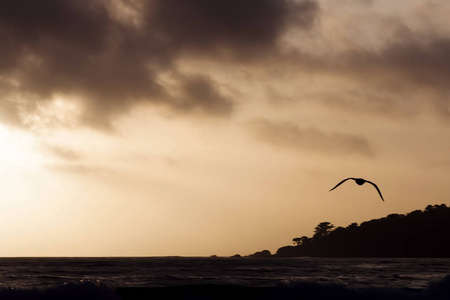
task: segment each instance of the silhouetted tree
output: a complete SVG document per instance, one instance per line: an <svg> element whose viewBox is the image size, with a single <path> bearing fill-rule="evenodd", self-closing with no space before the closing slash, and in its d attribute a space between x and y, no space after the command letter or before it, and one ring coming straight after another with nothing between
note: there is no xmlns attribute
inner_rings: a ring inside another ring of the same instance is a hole
<svg viewBox="0 0 450 300"><path fill-rule="evenodd" d="M355 229L359 226L358 225L355 221L354 223L352 223L346 227L348 228L346 229Z"/></svg>
<svg viewBox="0 0 450 300"><path fill-rule="evenodd" d="M301 236L303 237L299 238L298 237L293 239L294 244L297 244L297 246L303 245L307 243L311 239L306 236Z"/></svg>
<svg viewBox="0 0 450 300"><path fill-rule="evenodd" d="M301 245L306 245L311 242L312 239L306 236L302 236L301 239Z"/></svg>
<svg viewBox="0 0 450 300"><path fill-rule="evenodd" d="M315 228L314 235L313 237L315 238L320 237L318 238L323 237L329 234L329 233L335 226L329 222L320 222Z"/></svg>

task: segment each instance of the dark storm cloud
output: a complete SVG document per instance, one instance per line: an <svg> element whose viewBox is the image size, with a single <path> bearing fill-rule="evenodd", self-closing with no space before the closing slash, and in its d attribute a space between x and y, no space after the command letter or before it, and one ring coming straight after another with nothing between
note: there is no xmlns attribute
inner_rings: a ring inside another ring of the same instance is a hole
<svg viewBox="0 0 450 300"><path fill-rule="evenodd" d="M247 125L253 135L260 141L276 146L302 150L309 150L332 154L357 154L365 156L372 156L373 152L370 145L364 138L359 136L336 133L326 133L314 128L309 128L303 129L292 123L288 122L274 122L267 119L257 119L250 121Z"/></svg>
<svg viewBox="0 0 450 300"><path fill-rule="evenodd" d="M277 42L290 22L306 28L311 25L318 11L316 1L262 0L182 0L162 0L122 1L123 5L131 7L136 4L141 21L137 27L120 21L111 13L110 1L76 0L5 0L0 2L0 78L10 79L17 83L19 92L9 87L0 86L3 99L19 98L23 102L37 102L46 101L54 95L65 95L76 96L83 105L81 119L86 125L108 128L113 117L124 113L138 103L146 102L157 103L177 110L199 108L210 114L223 114L231 111L232 102L220 93L206 76L200 78L184 79L181 83L180 99L173 99L159 79L161 72L170 72L176 68L174 62L193 55L235 61L254 60L264 55L268 56L277 51ZM17 108L9 107L6 113L11 122L15 122ZM1 108L16 103L10 101Z"/></svg>
<svg viewBox="0 0 450 300"><path fill-rule="evenodd" d="M77 95L86 100L86 107L97 109L98 124L102 123L101 111L107 117L119 110L121 98L126 103L132 95L149 94L155 84L148 78L148 74L139 63L122 51L109 49L114 45L112 39L120 30L113 22L105 10L93 1L69 1L47 0L39 1L8 0L0 2L0 37L3 42L0 72L6 77L11 77L19 83L22 101L45 101L56 93ZM9 94L17 97L16 93ZM92 112L84 114L88 116Z"/></svg>
<svg viewBox="0 0 450 300"><path fill-rule="evenodd" d="M226 115L230 113L232 109L232 102L227 98L218 92L216 85L209 77L202 76L196 75L198 76L187 76L182 82L181 91L182 95L179 100L178 108L185 111L192 110L197 110L209 112L219 115Z"/></svg>
<svg viewBox="0 0 450 300"><path fill-rule="evenodd" d="M274 49L280 36L284 31L289 23L295 21L299 26L308 27L312 24L318 11L318 7L316 1L256 0L189 0L175 0L171 1L148 1L149 11L148 26L155 29L168 39L168 43L178 47L201 51L201 55L207 55L209 51L218 51L239 58L245 58L250 59L256 55L261 54Z"/></svg>

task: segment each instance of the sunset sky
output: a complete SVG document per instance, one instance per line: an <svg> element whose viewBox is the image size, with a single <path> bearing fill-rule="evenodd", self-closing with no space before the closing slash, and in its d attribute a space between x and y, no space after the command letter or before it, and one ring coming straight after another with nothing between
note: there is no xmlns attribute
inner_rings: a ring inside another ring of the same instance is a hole
<svg viewBox="0 0 450 300"><path fill-rule="evenodd" d="M1 0L0 5L0 205L0 256L197 256L247 254L266 249L274 253L280 247L292 244L292 238L312 235L314 227L323 220L342 227L395 213L405 213L434 204L450 204L450 1L444 0L43 0ZM359 186L350 181L329 193L330 188L346 177L360 177L376 182L384 195L384 203L371 185Z"/></svg>

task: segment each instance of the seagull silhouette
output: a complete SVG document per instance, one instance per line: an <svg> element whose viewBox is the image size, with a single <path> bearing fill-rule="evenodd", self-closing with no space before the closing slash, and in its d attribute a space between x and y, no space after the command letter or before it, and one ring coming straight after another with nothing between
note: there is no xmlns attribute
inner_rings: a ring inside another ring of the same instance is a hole
<svg viewBox="0 0 450 300"><path fill-rule="evenodd" d="M384 201L383 197L377 185L370 181L366 180L362 178L348 178L346 179L345 179L340 182L334 187L329 191L331 191L333 190L346 181L350 179L354 180L358 185L362 185L367 182L374 186L378 192L378 193L383 201Z"/></svg>

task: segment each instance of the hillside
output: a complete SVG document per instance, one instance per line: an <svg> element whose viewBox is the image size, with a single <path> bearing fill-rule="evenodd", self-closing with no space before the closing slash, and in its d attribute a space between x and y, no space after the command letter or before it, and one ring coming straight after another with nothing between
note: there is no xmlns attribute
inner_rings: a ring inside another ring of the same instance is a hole
<svg viewBox="0 0 450 300"><path fill-rule="evenodd" d="M354 223L346 227L336 227L328 222L322 222L315 229L315 234L311 237L294 238L293 241L298 245L281 247L273 256L278 257L300 257L304 256L317 257L450 257L450 208L444 204L439 205L428 205L424 211L418 210L405 214L392 214L385 217L364 222L359 225Z"/></svg>

